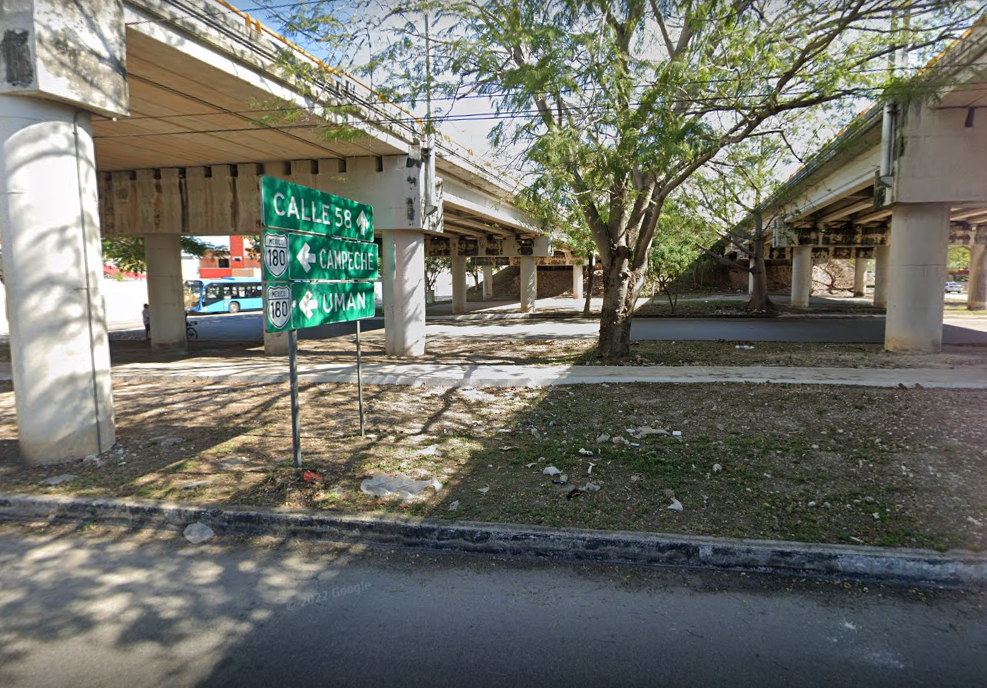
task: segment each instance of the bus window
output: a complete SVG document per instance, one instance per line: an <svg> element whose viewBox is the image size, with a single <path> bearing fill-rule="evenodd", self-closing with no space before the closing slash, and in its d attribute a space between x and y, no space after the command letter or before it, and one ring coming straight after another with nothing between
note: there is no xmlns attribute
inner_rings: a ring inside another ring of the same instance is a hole
<svg viewBox="0 0 987 688"><path fill-rule="evenodd" d="M202 301L204 305L209 305L217 302L223 300L222 289L224 285L214 284L209 284L206 289Z"/></svg>

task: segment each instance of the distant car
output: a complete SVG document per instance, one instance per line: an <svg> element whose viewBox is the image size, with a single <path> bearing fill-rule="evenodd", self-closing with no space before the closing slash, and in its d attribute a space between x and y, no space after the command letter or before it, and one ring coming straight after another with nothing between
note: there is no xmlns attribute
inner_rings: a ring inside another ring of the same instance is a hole
<svg viewBox="0 0 987 688"><path fill-rule="evenodd" d="M945 293L962 293L962 285L956 282L945 282Z"/></svg>

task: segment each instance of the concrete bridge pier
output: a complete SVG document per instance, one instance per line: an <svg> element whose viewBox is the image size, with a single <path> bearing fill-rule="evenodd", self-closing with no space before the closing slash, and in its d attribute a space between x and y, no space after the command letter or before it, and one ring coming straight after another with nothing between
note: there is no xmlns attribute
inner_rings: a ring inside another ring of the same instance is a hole
<svg viewBox="0 0 987 688"><path fill-rule="evenodd" d="M792 307L808 307L812 289L812 246L798 246L793 249L792 283L791 302Z"/></svg>
<svg viewBox="0 0 987 688"><path fill-rule="evenodd" d="M493 296L493 264L485 264L483 267L482 296L483 300L490 300Z"/></svg>
<svg viewBox="0 0 987 688"><path fill-rule="evenodd" d="M859 257L854 260L854 274L853 297L864 297L866 288L866 274L867 260Z"/></svg>
<svg viewBox="0 0 987 688"><path fill-rule="evenodd" d="M535 258L532 256L521 256L519 260L520 264L520 302L521 312L525 313L534 312L537 292L537 267Z"/></svg>
<svg viewBox="0 0 987 688"><path fill-rule="evenodd" d="M451 269L453 295L452 304L452 314L462 314L467 312L467 271L466 269L467 257L455 255L452 258L452 271Z"/></svg>
<svg viewBox="0 0 987 688"><path fill-rule="evenodd" d="M974 242L970 247L971 254L970 265L970 272L968 286L968 310L978 311L987 309L987 225L979 225L976 229Z"/></svg>
<svg viewBox="0 0 987 688"><path fill-rule="evenodd" d="M386 354L394 356L422 356L425 351L425 280L424 259L425 253L423 232L411 230L381 230L382 240L381 272L384 296L385 342Z"/></svg>
<svg viewBox="0 0 987 688"><path fill-rule="evenodd" d="M943 283L947 261L950 203L915 203L895 205L893 209L890 254L889 291L885 335L885 349L894 352L937 352L941 350L943 310Z"/></svg>
<svg viewBox="0 0 987 688"><path fill-rule="evenodd" d="M147 272L147 286L151 325L151 346L154 351L183 353L187 350L180 238L178 234L153 234L144 237Z"/></svg>
<svg viewBox="0 0 987 688"><path fill-rule="evenodd" d="M90 115L71 106L41 99L0 95L0 233L2 237L12 373L21 457L30 464L48 464L86 457L109 449L116 442L104 302L100 289L102 266L95 157Z"/></svg>
<svg viewBox="0 0 987 688"><path fill-rule="evenodd" d="M873 299L873 306L880 308L887 308L890 245L875 246L875 287Z"/></svg>
<svg viewBox="0 0 987 688"><path fill-rule="evenodd" d="M583 300L583 266L580 264L574 264L572 269L573 271L573 287L572 285L573 297L576 300Z"/></svg>

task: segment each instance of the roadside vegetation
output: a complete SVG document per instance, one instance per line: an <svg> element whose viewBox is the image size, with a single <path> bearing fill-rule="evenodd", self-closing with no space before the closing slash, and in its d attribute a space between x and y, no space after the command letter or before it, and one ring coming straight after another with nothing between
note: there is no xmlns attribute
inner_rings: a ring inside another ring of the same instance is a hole
<svg viewBox="0 0 987 688"><path fill-rule="evenodd" d="M345 513L391 513L449 519L887 546L984 549L987 545L987 392L724 384L702 386L641 384L558 387L546 389L366 387L368 436L358 436L354 385L309 385L302 388L303 453L310 480L291 467L288 385L192 385L116 384L118 446L98 460L54 467L26 468L17 460L12 393L8 384L0 395L0 484L4 491L163 499L197 503L316 509ZM409 501L363 494L360 483L378 473L439 481L443 487ZM566 475L565 485L553 482L547 467ZM44 481L66 474L72 477L53 487Z"/></svg>

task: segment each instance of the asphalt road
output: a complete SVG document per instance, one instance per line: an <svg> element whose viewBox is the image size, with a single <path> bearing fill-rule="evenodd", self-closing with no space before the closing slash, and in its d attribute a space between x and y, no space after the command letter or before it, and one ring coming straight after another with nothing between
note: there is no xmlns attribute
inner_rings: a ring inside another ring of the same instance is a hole
<svg viewBox="0 0 987 688"><path fill-rule="evenodd" d="M56 528L29 535L10 525L0 527L0 684L7 688L58 686L113 688L212 686L429 686L536 686L573 688L577 686L869 686L983 686L987 668L987 630L984 593L900 590L881 586L722 573L554 563L332 547L328 544L222 541L193 547L176 534L131 534L94 527L82 533Z"/></svg>
<svg viewBox="0 0 987 688"><path fill-rule="evenodd" d="M641 318L633 321L631 339L674 341L705 340L848 343L882 343L884 339L884 319L872 317L828 318L725 318L719 319ZM458 337L475 336L504 339L596 339L599 331L599 321L579 318L446 320L429 321L425 337ZM191 320L201 341L260 341L263 337L261 314L251 312L229 315L191 316ZM970 344L987 345L987 318L956 318L943 325L944 344ZM355 334L356 323L339 323L298 331L301 339L320 339ZM383 329L383 317L363 320L361 327L367 333ZM143 337L143 331L134 331L133 335Z"/></svg>

